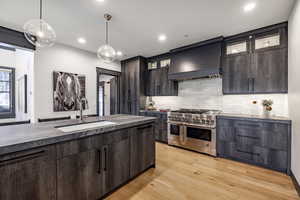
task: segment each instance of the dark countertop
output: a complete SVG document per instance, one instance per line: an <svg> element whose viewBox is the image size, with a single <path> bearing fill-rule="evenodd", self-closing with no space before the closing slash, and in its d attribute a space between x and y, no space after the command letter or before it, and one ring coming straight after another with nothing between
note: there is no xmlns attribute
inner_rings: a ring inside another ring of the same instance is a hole
<svg viewBox="0 0 300 200"><path fill-rule="evenodd" d="M260 120L272 122L288 123L289 125L291 122L291 120L290 119L286 117L276 116L272 116L266 117L262 115L258 115L242 114L224 113L220 113L222 114L218 114L218 117L233 118L237 119L238 118L243 118L253 120Z"/></svg>
<svg viewBox="0 0 300 200"><path fill-rule="evenodd" d="M157 110L140 110L140 112L144 112L155 113L164 114L168 114L168 112L161 111Z"/></svg>
<svg viewBox="0 0 300 200"><path fill-rule="evenodd" d="M44 146L61 142L80 138L117 130L131 127L153 122L157 118L150 117L127 115L110 115L112 116L98 117L90 117L85 119L84 122L93 122L101 120L105 120L110 121L116 123L116 125L113 125L90 130L86 130L78 132L70 132L66 133L59 130L54 127L61 126L73 124L80 123L80 120L67 120L52 122L48 122L32 124L15 125L11 126L6 126L0 127L0 155L29 149Z"/></svg>

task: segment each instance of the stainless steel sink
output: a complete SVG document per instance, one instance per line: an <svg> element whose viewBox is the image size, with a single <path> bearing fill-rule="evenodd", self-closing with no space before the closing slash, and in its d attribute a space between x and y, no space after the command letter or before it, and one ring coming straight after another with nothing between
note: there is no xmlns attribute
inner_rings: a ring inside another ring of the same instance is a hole
<svg viewBox="0 0 300 200"><path fill-rule="evenodd" d="M64 132L74 132L84 130L90 130L103 127L111 126L116 125L116 123L108 121L98 121L94 122L90 122L75 124L63 126L55 127L56 128L61 131Z"/></svg>

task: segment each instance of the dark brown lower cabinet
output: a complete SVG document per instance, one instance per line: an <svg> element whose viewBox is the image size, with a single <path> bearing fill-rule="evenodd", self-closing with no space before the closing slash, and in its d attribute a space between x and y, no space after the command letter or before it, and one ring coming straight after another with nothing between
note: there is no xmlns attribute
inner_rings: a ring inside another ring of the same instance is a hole
<svg viewBox="0 0 300 200"><path fill-rule="evenodd" d="M155 160L155 148L153 127L153 123L143 125L102 134L69 141L41 148L0 156L0 200L97 200L121 186L132 178L140 173L150 167L154 166Z"/></svg>
<svg viewBox="0 0 300 200"><path fill-rule="evenodd" d="M0 199L3 200L56 200L56 161L55 146L47 146L49 147L40 148L22 152L15 153L3 156L0 156Z"/></svg>
<svg viewBox="0 0 300 200"><path fill-rule="evenodd" d="M228 158L260 166L290 174L290 169L291 143L290 121L278 121L242 118L228 118L223 116L217 118L217 148L218 156L221 157Z"/></svg>
<svg viewBox="0 0 300 200"><path fill-rule="evenodd" d="M94 200L99 199L103 195L102 188L102 175L103 175L101 166L102 158L101 152L102 144L102 136L91 137L72 141L60 144L57 145L57 154L58 158L57 163L57 199L60 200L72 199L73 200Z"/></svg>
<svg viewBox="0 0 300 200"><path fill-rule="evenodd" d="M129 129L125 129L125 130L104 134L104 145L102 149L103 155L103 189L105 195L110 192L129 180L130 164L130 144Z"/></svg>
<svg viewBox="0 0 300 200"><path fill-rule="evenodd" d="M130 177L132 178L155 164L155 140L153 132L154 128L153 124L143 126L132 129L131 130L132 137L131 138L131 147L130 152L131 150L131 155L130 166L131 164L130 173Z"/></svg>
<svg viewBox="0 0 300 200"><path fill-rule="evenodd" d="M155 122L154 133L155 131L155 140L160 142L167 143L168 143L168 129L167 116L167 112L151 111L144 111L139 114L143 116L155 117L157 118Z"/></svg>
<svg viewBox="0 0 300 200"><path fill-rule="evenodd" d="M102 184L101 177L101 171L97 171L99 170L98 164L99 162L98 151L96 150L91 150L74 155L58 160L58 185L57 189L58 193L58 199L61 200L67 199L78 200L94 200L99 199L102 195L101 188Z"/></svg>

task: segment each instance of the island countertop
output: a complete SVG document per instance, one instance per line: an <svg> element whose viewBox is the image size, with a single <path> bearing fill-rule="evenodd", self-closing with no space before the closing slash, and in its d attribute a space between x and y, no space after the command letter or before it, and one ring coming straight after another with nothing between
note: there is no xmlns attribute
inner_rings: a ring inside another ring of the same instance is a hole
<svg viewBox="0 0 300 200"><path fill-rule="evenodd" d="M113 125L86 130L83 130L75 132L63 132L54 127L68 125L80 123L80 120L67 120L51 122L40 123L9 126L0 127L0 155L11 153L15 152L39 147L57 143L76 139L80 138L104 133L109 132L153 122L155 119L154 117L150 117L127 115L117 114L119 115L114 115L102 117L91 117L84 119L84 122L96 122L101 120L105 120L116 123Z"/></svg>

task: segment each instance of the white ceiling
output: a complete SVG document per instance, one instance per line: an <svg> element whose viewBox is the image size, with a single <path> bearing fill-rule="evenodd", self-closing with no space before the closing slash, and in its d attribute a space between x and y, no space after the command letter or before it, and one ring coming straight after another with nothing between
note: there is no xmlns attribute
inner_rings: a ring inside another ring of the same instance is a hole
<svg viewBox="0 0 300 200"><path fill-rule="evenodd" d="M294 0L106 0L102 3L92 0L44 0L44 19L53 26L57 34L57 38L58 42L87 50L92 52L96 52L98 47L104 43L105 22L103 18L104 13L108 12L114 16L110 24L110 43L115 49L120 50L128 57L139 55L147 56L151 56L166 52L171 49L222 35L226 36L277 23L282 22L287 20L292 7ZM39 17L39 0L0 0L0 25L18 30L22 30L23 25L27 20ZM257 7L252 12L246 13L243 11L243 7L247 2L257 2ZM164 43L157 42L157 36L162 33L166 34L168 38ZM80 36L85 37L88 42L84 45L77 43L77 38ZM188 37L184 37L187 33Z"/></svg>

